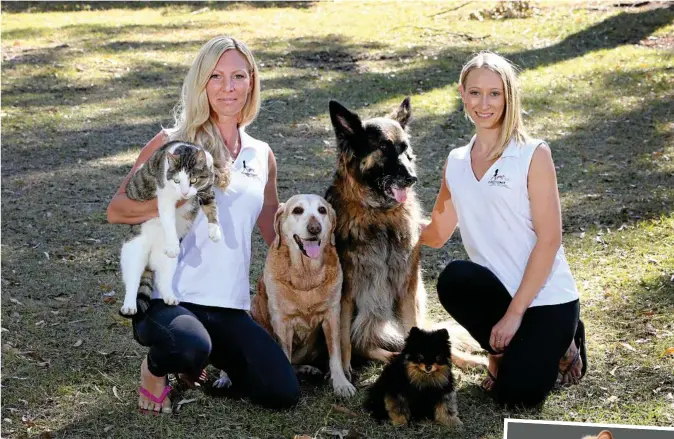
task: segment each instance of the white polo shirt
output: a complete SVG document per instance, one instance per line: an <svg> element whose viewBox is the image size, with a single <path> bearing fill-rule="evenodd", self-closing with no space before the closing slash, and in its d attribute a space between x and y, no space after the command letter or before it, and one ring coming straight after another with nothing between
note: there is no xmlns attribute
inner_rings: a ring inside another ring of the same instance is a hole
<svg viewBox="0 0 674 439"><path fill-rule="evenodd" d="M256 140L240 129L241 150L232 167L231 183L224 192L220 188L215 189L219 220L223 234L222 239L216 243L209 238L207 220L201 209L191 229L181 242L177 268L173 281L174 292L179 301L203 305L249 310L250 306L250 283L249 278L252 234L264 202L264 191L268 176L268 157L270 149L267 143ZM156 289L152 298L160 298Z"/></svg>
<svg viewBox="0 0 674 439"><path fill-rule="evenodd" d="M458 218L458 224L464 247L471 261L490 269L503 284L511 295L515 294L522 280L529 257L537 240L533 226L527 182L530 163L536 147L545 142L541 140L532 140L525 145L512 140L500 158L490 167L481 180L477 180L472 170L470 152L476 139L475 135L468 145L452 150L448 157L445 177ZM530 306L562 304L578 299L578 292L561 245L555 257L550 275Z"/></svg>

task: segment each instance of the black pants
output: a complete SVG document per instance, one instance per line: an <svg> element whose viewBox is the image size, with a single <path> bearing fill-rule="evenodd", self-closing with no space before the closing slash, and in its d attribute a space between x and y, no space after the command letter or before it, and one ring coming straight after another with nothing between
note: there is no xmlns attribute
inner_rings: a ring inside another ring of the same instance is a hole
<svg viewBox="0 0 674 439"><path fill-rule="evenodd" d="M559 361L569 347L574 337L579 317L579 300L557 305L531 307L524 314L520 327L504 352L493 391L498 402L503 404L533 406L542 403L555 384L558 374ZM484 267L469 261L452 261L440 274L437 285L440 302L450 315L476 339L484 349L492 354L496 353L489 344L491 330L504 315L512 299L507 290L491 271Z"/></svg>
<svg viewBox="0 0 674 439"><path fill-rule="evenodd" d="M260 326L243 310L203 306L187 303L169 307L162 300L154 299L147 311L134 320L134 335L138 342L149 347L148 366L151 373L156 376L181 373L197 376L208 363L227 372L236 387L250 397L253 402L271 408L287 408L296 404L300 396L299 383L293 369L282 350L266 331Z"/></svg>

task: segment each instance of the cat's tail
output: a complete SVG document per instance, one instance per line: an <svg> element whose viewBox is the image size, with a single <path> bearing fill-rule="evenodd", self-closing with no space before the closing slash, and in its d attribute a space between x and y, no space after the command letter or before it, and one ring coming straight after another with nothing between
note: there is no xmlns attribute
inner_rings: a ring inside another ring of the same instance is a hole
<svg viewBox="0 0 674 439"><path fill-rule="evenodd" d="M138 294L146 296L147 298L151 298L153 293L154 285L154 272L150 270L147 266L141 276L140 283L138 290Z"/></svg>

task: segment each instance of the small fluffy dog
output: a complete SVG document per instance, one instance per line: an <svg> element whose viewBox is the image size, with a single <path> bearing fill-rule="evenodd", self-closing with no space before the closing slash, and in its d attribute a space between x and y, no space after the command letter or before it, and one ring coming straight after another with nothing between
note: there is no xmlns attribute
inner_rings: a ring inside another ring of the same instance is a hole
<svg viewBox="0 0 674 439"><path fill-rule="evenodd" d="M413 420L432 419L446 426L455 427L463 425L458 415L456 396L451 368L451 348L448 331L444 329L430 332L414 327L410 331L404 348L384 369L381 375L369 391L365 403L365 408L378 420L390 419L395 426L404 425Z"/></svg>
<svg viewBox="0 0 674 439"><path fill-rule="evenodd" d="M612 433L611 432L607 430L602 430L597 436L593 436L589 435L588 436L584 436L583 439L613 439Z"/></svg>
<svg viewBox="0 0 674 439"><path fill-rule="evenodd" d="M325 336L329 358L329 367L334 391L338 396L349 397L355 393L355 387L348 381L343 370L340 346L340 303L342 287L342 270L334 243L335 213L330 204L319 195L294 195L285 203L280 205L275 217L276 240L269 249L262 277L258 283L258 291L252 302L251 311L252 317L277 339L284 352L293 365L304 365L317 359L322 346L321 329ZM305 366L299 369L311 370L316 368Z"/></svg>

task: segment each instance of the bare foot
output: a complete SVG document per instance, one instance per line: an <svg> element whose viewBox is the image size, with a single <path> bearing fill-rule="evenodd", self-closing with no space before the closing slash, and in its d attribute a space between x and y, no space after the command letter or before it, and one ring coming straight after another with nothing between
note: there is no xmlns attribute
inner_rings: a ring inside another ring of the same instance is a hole
<svg viewBox="0 0 674 439"><path fill-rule="evenodd" d="M159 399L167 386L165 377L159 377L155 376L149 371L146 356L141 365L141 381L140 385L148 391L149 393ZM153 401L145 395L141 393L139 396L138 405L140 409L157 412L170 413L172 412L171 402L167 395L160 404Z"/></svg>
<svg viewBox="0 0 674 439"><path fill-rule="evenodd" d="M486 377L482 380L481 387L486 391L491 391L495 383L496 378L498 374L498 370L503 354L499 354L495 355L489 354L488 357L488 373Z"/></svg>
<svg viewBox="0 0 674 439"><path fill-rule="evenodd" d="M571 344L564 355L560 360L559 365L559 374L558 381L563 385L578 384L581 378L583 363L574 340Z"/></svg>

